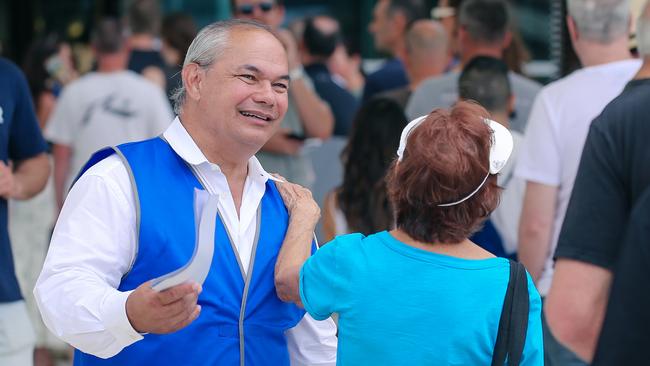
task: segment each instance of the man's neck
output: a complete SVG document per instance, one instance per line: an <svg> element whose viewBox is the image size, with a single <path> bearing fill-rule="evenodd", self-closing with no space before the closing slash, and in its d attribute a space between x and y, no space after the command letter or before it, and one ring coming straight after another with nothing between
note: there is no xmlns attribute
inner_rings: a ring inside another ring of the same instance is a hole
<svg viewBox="0 0 650 366"><path fill-rule="evenodd" d="M243 195L244 186L248 173L248 160L254 155L255 151L243 150L238 146L232 146L227 139L223 138L200 126L207 125L199 119L193 118L192 114L182 113L179 119L190 136L209 162L218 165L221 171L225 176L237 211L238 217Z"/></svg>
<svg viewBox="0 0 650 366"><path fill-rule="evenodd" d="M327 60L325 58L321 57L313 56L308 54L304 54L302 57L302 62L304 66L317 65L315 64L326 65Z"/></svg>
<svg viewBox="0 0 650 366"><path fill-rule="evenodd" d="M645 56L643 60L643 64L633 79L636 80L646 79L650 79L650 56Z"/></svg>
<svg viewBox="0 0 650 366"><path fill-rule="evenodd" d="M474 58L478 56L487 56L492 57L498 59L502 59L503 55L503 51L500 47L496 46L486 45L476 45L468 47L467 46L467 50L461 53L461 63L463 66L470 62Z"/></svg>
<svg viewBox="0 0 650 366"><path fill-rule="evenodd" d="M97 66L97 71L103 73L109 73L121 71L125 70L127 66L127 59L125 55L121 53L117 53L115 54L104 54L98 57Z"/></svg>
<svg viewBox="0 0 650 366"><path fill-rule="evenodd" d="M490 113L491 119L509 129L510 127L510 123L508 113L504 112L496 111L490 111Z"/></svg>
<svg viewBox="0 0 650 366"><path fill-rule="evenodd" d="M200 126L203 122L189 117L183 113L179 118L182 124L188 133L209 162L218 165L222 171L235 173L237 175L247 170L248 161L254 153L249 154L233 146L219 136L215 136L215 134ZM219 144L214 142L219 140Z"/></svg>
<svg viewBox="0 0 650 366"><path fill-rule="evenodd" d="M129 37L128 42L130 48L137 50L149 50L153 48L155 38L151 34L142 34L134 34Z"/></svg>
<svg viewBox="0 0 650 366"><path fill-rule="evenodd" d="M621 38L608 44L586 41L579 41L580 43L575 44L575 49L582 64L585 67L595 66L630 59L631 55L629 51L627 37L621 37Z"/></svg>
<svg viewBox="0 0 650 366"><path fill-rule="evenodd" d="M391 48L389 52L391 56L398 59L404 63L406 52L405 42L401 41L400 42L396 42Z"/></svg>
<svg viewBox="0 0 650 366"><path fill-rule="evenodd" d="M421 82L430 78L443 74L446 64L440 64L438 65L427 65L420 68L413 68L410 70L407 69L408 78L410 79L409 88L411 91L415 91Z"/></svg>

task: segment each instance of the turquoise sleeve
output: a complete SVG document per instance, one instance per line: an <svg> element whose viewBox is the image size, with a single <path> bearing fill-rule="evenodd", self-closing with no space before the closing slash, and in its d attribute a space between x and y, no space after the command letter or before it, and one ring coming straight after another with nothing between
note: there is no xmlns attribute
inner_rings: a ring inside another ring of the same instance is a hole
<svg viewBox="0 0 650 366"><path fill-rule="evenodd" d="M352 282L355 276L356 270L352 264L354 255L354 244L360 240L361 235L345 235L337 238L322 247L311 257L306 261L301 270L299 283L301 300L306 310L314 319L321 320L325 319L333 313L346 306L346 303L350 300L348 295L351 291Z"/></svg>
<svg viewBox="0 0 650 366"><path fill-rule="evenodd" d="M320 249L311 257L304 264L300 272L300 297L306 311L316 320L323 320L329 317L334 310L335 306L334 302L338 297L337 295L339 291L334 284L338 282L332 278L339 275L337 271L335 240Z"/></svg>

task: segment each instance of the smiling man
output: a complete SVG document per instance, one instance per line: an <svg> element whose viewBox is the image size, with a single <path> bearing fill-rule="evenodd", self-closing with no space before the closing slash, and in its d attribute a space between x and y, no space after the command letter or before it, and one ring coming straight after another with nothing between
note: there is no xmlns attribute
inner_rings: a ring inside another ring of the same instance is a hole
<svg viewBox="0 0 650 366"><path fill-rule="evenodd" d="M182 73L183 87L174 95L178 117L160 137L101 151L92 158L70 192L54 232L46 263L34 292L45 322L54 333L76 348L75 365L245 365L299 365L304 364L333 365L336 357L335 329L332 322L314 322L301 308L281 302L276 295L272 277L275 261L287 228L288 215L273 178L262 167L254 155L276 131L287 110L289 82L287 56L279 39L265 26L245 21L226 21L212 24L201 31L188 50ZM195 187L219 195L219 216L216 223L214 251L210 272L203 284L185 283L160 292L152 289L150 280L183 266L192 255L195 234L192 197Z"/></svg>
<svg viewBox="0 0 650 366"><path fill-rule="evenodd" d="M280 28L285 15L285 9L283 0L230 0L234 18L253 20L270 27L279 37L287 51L292 86L288 96L288 104L287 111L279 129L260 150L256 155L265 168L280 174L289 180L306 187L312 187L315 181L315 173L314 168L308 156L302 153L305 138L316 138L324 140L331 136L334 128L334 116L329 106L318 95L311 80L303 68L295 39L288 30Z"/></svg>

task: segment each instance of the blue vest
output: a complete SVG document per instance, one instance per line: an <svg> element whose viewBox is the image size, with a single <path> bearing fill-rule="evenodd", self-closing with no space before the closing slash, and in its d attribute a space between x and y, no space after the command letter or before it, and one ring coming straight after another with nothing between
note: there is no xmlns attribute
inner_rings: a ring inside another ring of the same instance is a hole
<svg viewBox="0 0 650 366"><path fill-rule="evenodd" d="M188 326L174 333L162 335L148 334L141 340L123 349L119 354L105 360L76 351L73 365L290 365L284 332L298 324L305 312L294 305L281 302L276 294L274 284L274 267L287 227L288 215L282 199L273 182L268 180L258 214L257 240L253 249L247 278L242 272L238 259L221 218L217 217L213 261L198 301L202 308L199 318ZM118 289L122 291L132 290L144 282L178 269L189 260L193 252L195 240L195 230L193 210L193 189L202 185L186 164L164 140L156 138L147 141L125 144L115 149L106 149L96 153L82 171L116 152L124 161L131 174L136 204L139 204L139 234L136 258L131 269L123 278Z"/></svg>

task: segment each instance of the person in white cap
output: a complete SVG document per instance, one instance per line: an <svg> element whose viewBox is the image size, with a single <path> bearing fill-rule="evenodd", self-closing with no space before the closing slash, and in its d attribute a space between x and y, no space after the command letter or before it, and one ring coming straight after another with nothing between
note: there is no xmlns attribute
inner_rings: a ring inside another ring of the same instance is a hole
<svg viewBox="0 0 650 366"><path fill-rule="evenodd" d="M438 365L445 364L481 365L502 365L505 358L501 348L503 323L518 327L518 333L510 339L519 342L519 349L508 346L508 365L539 365L543 363L543 347L541 321L541 299L530 278L520 264L496 257L467 239L498 204L500 189L497 185L497 174L507 162L513 147L512 137L505 127L488 119L488 112L476 103L460 102L449 110L438 109L409 123L403 131L396 159L389 169L387 187L397 227L365 237L357 233L337 237L308 260L311 231L319 218L316 203L297 189L294 196L288 189L284 198L290 214L289 228L276 264L275 278L277 294L283 301L300 303L316 319L325 319L333 313L339 313L339 335L338 362L342 364ZM522 298L526 305L515 318L514 312L507 312L511 303L519 305ZM315 207L311 220L307 220L305 207ZM508 297L511 285L517 288L515 299ZM520 276L513 281L513 270Z"/></svg>

